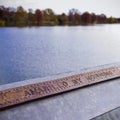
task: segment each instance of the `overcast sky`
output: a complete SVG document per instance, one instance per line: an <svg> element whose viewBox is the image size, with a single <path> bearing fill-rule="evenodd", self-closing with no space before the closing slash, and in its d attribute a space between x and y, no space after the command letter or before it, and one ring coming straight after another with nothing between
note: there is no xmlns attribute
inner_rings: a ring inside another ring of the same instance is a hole
<svg viewBox="0 0 120 120"><path fill-rule="evenodd" d="M61 13L63 12L68 13L69 9L74 8L79 9L81 13L85 12L86 11L93 12L97 14L99 14L103 13L107 15L109 18L109 16L120 17L120 0L0 0L0 5L3 5L7 7L9 6L12 7L16 7L21 5L22 6L27 10L28 8L32 8L34 11L37 7L38 8L42 10L48 8L52 8L55 12L55 13L59 14L57 13Z"/></svg>

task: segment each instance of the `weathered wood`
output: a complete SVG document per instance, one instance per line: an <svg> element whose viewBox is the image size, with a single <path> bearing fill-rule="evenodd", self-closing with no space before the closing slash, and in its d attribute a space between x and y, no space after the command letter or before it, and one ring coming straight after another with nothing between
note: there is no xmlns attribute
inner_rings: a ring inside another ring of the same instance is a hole
<svg viewBox="0 0 120 120"><path fill-rule="evenodd" d="M42 82L34 84L27 85L19 87L9 89L1 91L0 92L0 109L10 106L26 102L27 101L29 101L45 97L57 94L68 91L79 88L90 85L100 82L112 79L119 77L120 77L120 71L119 67L109 67L109 68L97 70L92 71L80 74L74 75L67 77L57 79L45 82Z"/></svg>

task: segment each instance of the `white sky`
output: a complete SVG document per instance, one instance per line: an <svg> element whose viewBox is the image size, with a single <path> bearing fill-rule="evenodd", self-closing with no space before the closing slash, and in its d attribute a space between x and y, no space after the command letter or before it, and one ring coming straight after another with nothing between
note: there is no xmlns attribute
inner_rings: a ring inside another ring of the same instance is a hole
<svg viewBox="0 0 120 120"><path fill-rule="evenodd" d="M49 8L53 9L55 13L61 13L63 12L68 13L69 9L73 8L80 9L78 10L82 13L86 11L93 12L97 14L99 14L103 13L107 15L109 18L109 16L120 17L120 0L0 0L0 5L3 5L7 7L9 6L12 7L16 7L21 5L27 10L28 8L32 8L34 11L37 7L38 8L42 10L48 8Z"/></svg>

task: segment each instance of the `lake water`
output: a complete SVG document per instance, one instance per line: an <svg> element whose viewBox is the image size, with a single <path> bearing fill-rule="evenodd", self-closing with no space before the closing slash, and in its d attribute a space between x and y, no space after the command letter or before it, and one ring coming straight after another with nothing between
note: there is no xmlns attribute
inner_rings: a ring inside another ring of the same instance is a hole
<svg viewBox="0 0 120 120"><path fill-rule="evenodd" d="M113 25L104 25L86 26L66 27L68 26L60 27L33 27L19 28L15 27L11 28L0 28L0 84L4 84L19 81L36 78L60 74L73 71L77 71L83 68L91 67L110 63L119 62L120 60L120 24L115 24Z"/></svg>

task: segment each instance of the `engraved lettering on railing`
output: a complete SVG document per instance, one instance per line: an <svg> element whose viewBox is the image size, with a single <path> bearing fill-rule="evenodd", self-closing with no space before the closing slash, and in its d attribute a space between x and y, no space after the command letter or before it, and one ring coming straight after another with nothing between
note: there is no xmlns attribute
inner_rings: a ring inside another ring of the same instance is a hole
<svg viewBox="0 0 120 120"><path fill-rule="evenodd" d="M31 100L38 98L40 98L51 95L58 93L60 93L73 89L78 88L82 86L84 86L95 83L109 79L113 78L120 77L120 70L118 68L114 67L106 69L105 69L89 72L80 74L67 77L63 78L61 78L51 81L29 85L24 86L10 89L6 90L0 91L0 108L7 107L5 106L10 106L16 104Z"/></svg>
<svg viewBox="0 0 120 120"><path fill-rule="evenodd" d="M57 84L53 83L55 84L51 84L50 86L52 91L58 91L59 90L59 86L58 88Z"/></svg>
<svg viewBox="0 0 120 120"><path fill-rule="evenodd" d="M76 79L71 80L74 86L75 85L79 85L83 83L80 77L81 76L74 78Z"/></svg>
<svg viewBox="0 0 120 120"><path fill-rule="evenodd" d="M60 82L62 83L63 87L68 87L68 83L64 81Z"/></svg>
<svg viewBox="0 0 120 120"><path fill-rule="evenodd" d="M25 92L25 96L26 96L30 95L28 96L33 95L39 95L40 94L41 95L45 93L49 93L51 91L50 86L47 86L43 85L45 86L35 85L33 86L32 86L28 88L23 92Z"/></svg>
<svg viewBox="0 0 120 120"><path fill-rule="evenodd" d="M86 78L90 81L88 82L93 81L95 81L97 79L103 79L105 77L109 77L114 74L110 71L103 71L105 72L100 72L86 75Z"/></svg>
<svg viewBox="0 0 120 120"><path fill-rule="evenodd" d="M60 78L57 83L58 87L59 87L60 91L64 91L63 90L68 88L69 86L69 80L68 80L65 78L63 79L60 80Z"/></svg>

